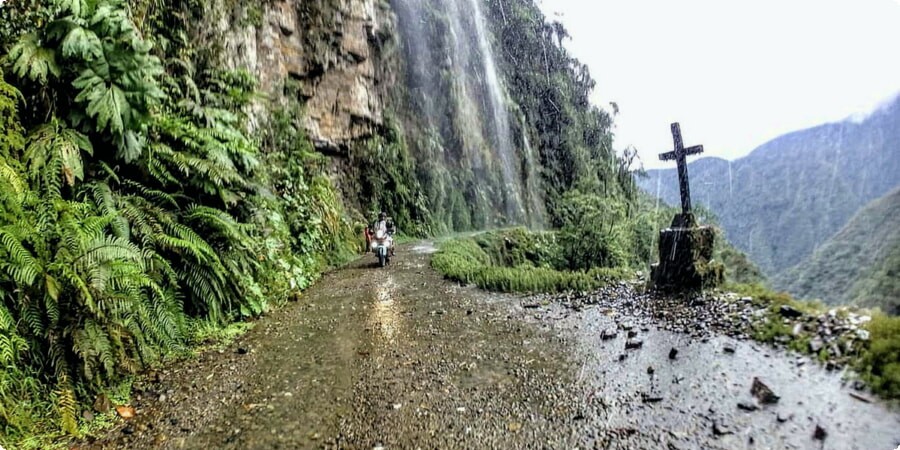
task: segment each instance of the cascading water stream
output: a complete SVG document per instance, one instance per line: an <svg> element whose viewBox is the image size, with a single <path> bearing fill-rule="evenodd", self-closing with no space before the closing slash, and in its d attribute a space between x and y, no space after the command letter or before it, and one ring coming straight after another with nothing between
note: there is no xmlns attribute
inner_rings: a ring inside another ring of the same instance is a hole
<svg viewBox="0 0 900 450"><path fill-rule="evenodd" d="M495 139L496 152L499 157L507 196L506 203L507 213L515 217L523 217L525 214L522 197L522 187L517 175L516 153L511 141L508 110L505 105L505 97L503 93L493 56L493 52L489 43L479 2L482 0L467 0L473 14L473 20L475 25L476 37L490 103L490 113L493 124L493 132Z"/></svg>
<svg viewBox="0 0 900 450"><path fill-rule="evenodd" d="M469 191L468 201L479 202L497 218L488 220L487 225L524 224L540 227L545 224L545 210L540 182L539 158L527 140L527 124L522 120L522 143L514 139L504 87L495 60L480 0L392 0L399 17L406 54L410 93L421 122L438 132L441 138L445 161L440 161L459 183L467 183L475 188Z"/></svg>

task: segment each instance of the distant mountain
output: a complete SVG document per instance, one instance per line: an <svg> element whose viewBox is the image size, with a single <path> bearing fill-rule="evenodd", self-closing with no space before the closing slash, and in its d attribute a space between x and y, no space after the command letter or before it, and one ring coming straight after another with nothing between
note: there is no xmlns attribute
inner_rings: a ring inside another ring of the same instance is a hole
<svg viewBox="0 0 900 450"><path fill-rule="evenodd" d="M854 304L867 307L879 307L893 314L900 314L900 225L900 188L864 207L844 228L822 245L811 257L780 275L772 281L775 288L787 291L801 298L815 298L831 304Z"/></svg>
<svg viewBox="0 0 900 450"><path fill-rule="evenodd" d="M716 158L703 158L689 164L693 204L707 207L717 216L730 242L743 251L770 277L798 264L813 253L818 246L843 227L860 208L900 185L900 97L863 119L828 124L784 135L759 147L746 157L731 162ZM642 189L672 205L680 205L677 172L673 169L648 171L649 177L638 180Z"/></svg>

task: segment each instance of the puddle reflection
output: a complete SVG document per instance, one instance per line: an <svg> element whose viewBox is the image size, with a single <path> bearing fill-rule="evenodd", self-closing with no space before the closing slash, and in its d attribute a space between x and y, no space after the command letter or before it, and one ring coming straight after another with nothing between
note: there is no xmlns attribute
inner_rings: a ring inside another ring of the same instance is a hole
<svg viewBox="0 0 900 450"><path fill-rule="evenodd" d="M393 344L398 336L402 327L402 316L395 300L396 290L396 284L392 275L387 275L381 280L380 280L375 288L372 308L369 322L372 329L386 342Z"/></svg>

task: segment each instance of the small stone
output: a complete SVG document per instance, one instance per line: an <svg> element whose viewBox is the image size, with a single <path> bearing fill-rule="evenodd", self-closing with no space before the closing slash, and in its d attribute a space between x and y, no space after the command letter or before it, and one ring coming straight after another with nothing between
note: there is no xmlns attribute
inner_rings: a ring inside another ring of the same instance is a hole
<svg viewBox="0 0 900 450"><path fill-rule="evenodd" d="M758 410L758 406L755 401L751 400L744 400L737 403L737 407L742 410L750 412L756 411Z"/></svg>
<svg viewBox="0 0 900 450"><path fill-rule="evenodd" d="M796 318L801 317L803 313L795 308L788 305L783 305L779 308L779 312L782 317L789 318Z"/></svg>
<svg viewBox="0 0 900 450"><path fill-rule="evenodd" d="M626 341L625 346L626 349L639 349L643 346L643 342L641 340L637 339L630 339Z"/></svg>
<svg viewBox="0 0 900 450"><path fill-rule="evenodd" d="M619 360L620 362L625 360L627 356L626 354L620 354L618 358L618 362Z"/></svg>
<svg viewBox="0 0 900 450"><path fill-rule="evenodd" d="M108 397L105 393L100 393L102 394L98 395L93 404L94 410L99 413L105 413L109 411L112 407L111 402Z"/></svg>
<svg viewBox="0 0 900 450"><path fill-rule="evenodd" d="M635 330L631 330L627 332L627 336L629 339L634 338L638 335L638 332Z"/></svg>
<svg viewBox="0 0 900 450"><path fill-rule="evenodd" d="M236 351L236 353L240 355L244 355L248 353L248 349L247 349L243 347L238 347Z"/></svg>
<svg viewBox="0 0 900 450"><path fill-rule="evenodd" d="M734 434L729 425L725 424L721 419L718 419L713 421L713 431L714 435L719 436L730 434Z"/></svg>
<svg viewBox="0 0 900 450"><path fill-rule="evenodd" d="M617 337L617 333L615 329L606 329L602 331L600 336L602 340L609 340L613 339Z"/></svg>
<svg viewBox="0 0 900 450"><path fill-rule="evenodd" d="M780 423L784 423L792 419L793 418L793 414L789 414L780 412L778 412L776 416L776 420Z"/></svg>
<svg viewBox="0 0 900 450"><path fill-rule="evenodd" d="M867 403L872 403L872 399L862 395L855 392L849 392L849 395L853 398L862 402Z"/></svg>
<svg viewBox="0 0 900 450"><path fill-rule="evenodd" d="M87 422L91 422L93 421L95 417L93 413L92 412L88 410L84 410L82 414L83 419Z"/></svg>
<svg viewBox="0 0 900 450"><path fill-rule="evenodd" d="M756 377L754 377L751 388L751 393L761 404L773 404L779 401L780 397L775 394L769 387Z"/></svg>
<svg viewBox="0 0 900 450"><path fill-rule="evenodd" d="M648 374L653 375L655 373L655 369L651 366L648 366L647 371Z"/></svg>
<svg viewBox="0 0 900 450"><path fill-rule="evenodd" d="M676 359L678 352L678 351L675 347L671 348L669 353L668 356L670 360L672 360Z"/></svg>
<svg viewBox="0 0 900 450"><path fill-rule="evenodd" d="M136 413L135 408L128 406L122 405L115 408L118 415L124 419L131 419L135 417Z"/></svg>
<svg viewBox="0 0 900 450"><path fill-rule="evenodd" d="M126 435L130 435L134 434L135 430L132 426L126 426L126 427L122 429L122 433Z"/></svg>
<svg viewBox="0 0 900 450"><path fill-rule="evenodd" d="M733 344L728 343L723 346L723 351L726 353L730 354L734 354L736 350Z"/></svg>
<svg viewBox="0 0 900 450"><path fill-rule="evenodd" d="M817 424L815 429L814 431L813 438L817 440L825 440L828 434L826 430L819 424Z"/></svg>
<svg viewBox="0 0 900 450"><path fill-rule="evenodd" d="M811 353L817 354L824 347L824 343L822 339L818 337L816 337L809 342L809 349Z"/></svg>

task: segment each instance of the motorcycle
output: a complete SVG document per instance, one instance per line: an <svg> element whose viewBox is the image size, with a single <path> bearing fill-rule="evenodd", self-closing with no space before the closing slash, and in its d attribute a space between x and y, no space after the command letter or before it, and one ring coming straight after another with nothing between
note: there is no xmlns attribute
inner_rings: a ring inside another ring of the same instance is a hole
<svg viewBox="0 0 900 450"><path fill-rule="evenodd" d="M390 263L391 254L392 238L393 233L389 231L385 232L380 230L373 233L370 230L370 250L376 255L380 267L384 267Z"/></svg>

